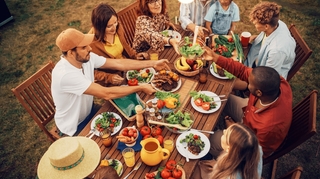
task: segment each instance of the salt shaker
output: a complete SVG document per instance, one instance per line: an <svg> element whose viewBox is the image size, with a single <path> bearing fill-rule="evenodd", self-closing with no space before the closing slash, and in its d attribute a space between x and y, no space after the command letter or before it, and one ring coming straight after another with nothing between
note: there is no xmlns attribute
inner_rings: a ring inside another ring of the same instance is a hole
<svg viewBox="0 0 320 179"><path fill-rule="evenodd" d="M136 107L135 105L136 117L136 123L138 128L142 128L140 127L144 126L144 121L143 112L144 112L142 107L141 105L137 105Z"/></svg>

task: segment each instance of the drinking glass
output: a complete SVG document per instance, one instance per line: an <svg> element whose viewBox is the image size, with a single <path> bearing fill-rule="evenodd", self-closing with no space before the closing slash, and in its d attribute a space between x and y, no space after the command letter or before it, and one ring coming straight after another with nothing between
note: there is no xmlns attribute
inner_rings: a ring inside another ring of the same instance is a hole
<svg viewBox="0 0 320 179"><path fill-rule="evenodd" d="M164 148L169 150L171 154L174 148L174 138L170 136L165 136L163 142L164 140L163 145Z"/></svg>
<svg viewBox="0 0 320 179"><path fill-rule="evenodd" d="M110 147L112 145L112 141L111 132L108 128L100 132L100 137L101 135L103 145L106 147Z"/></svg>
<svg viewBox="0 0 320 179"><path fill-rule="evenodd" d="M158 51L152 50L151 49L149 53L150 59L151 60L158 60L158 55L159 55Z"/></svg>
<svg viewBox="0 0 320 179"><path fill-rule="evenodd" d="M125 148L122 152L123 157L126 165L129 167L133 167L135 164L135 153L133 149L131 148Z"/></svg>

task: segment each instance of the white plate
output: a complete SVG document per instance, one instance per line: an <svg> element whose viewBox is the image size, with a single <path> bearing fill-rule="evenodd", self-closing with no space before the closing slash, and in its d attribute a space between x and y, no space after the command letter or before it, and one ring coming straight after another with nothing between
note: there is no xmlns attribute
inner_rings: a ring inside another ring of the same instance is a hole
<svg viewBox="0 0 320 179"><path fill-rule="evenodd" d="M172 30L166 30L164 31L168 31L168 35L170 35L167 37L170 37L178 39L179 43L181 40L181 34L179 32ZM165 46L172 46L169 44L165 44Z"/></svg>
<svg viewBox="0 0 320 179"><path fill-rule="evenodd" d="M181 77L179 77L179 81L176 83L178 83L176 88L175 88L170 91L168 91L162 90L158 88L151 82L152 87L158 91L169 92L174 92L178 90L178 88L179 90L182 84ZM159 73L155 73L154 76L158 74Z"/></svg>
<svg viewBox="0 0 320 179"><path fill-rule="evenodd" d="M119 172L118 175L121 176L123 172L123 165L119 160L115 159L108 159L108 162L112 162L112 160L116 160L118 162L119 166L121 166L120 174ZM114 169L116 170L115 167ZM113 167L112 165L111 167Z"/></svg>
<svg viewBox="0 0 320 179"><path fill-rule="evenodd" d="M211 113L212 113L218 110L221 106L221 101L219 101L217 100L221 100L220 99L217 94L214 93L210 91L199 91L199 92L208 96L213 97L214 101L218 101L219 102L214 102L217 104L216 108L214 108L210 110L206 111L207 110L203 110L201 106L198 107L194 102L194 98L192 96L191 100L191 104L194 109L199 112L208 114Z"/></svg>
<svg viewBox="0 0 320 179"><path fill-rule="evenodd" d="M121 118L118 114L113 112L109 112L109 113L113 113L113 114L115 117L116 118L120 120L120 122L118 126L114 127L113 133L111 133L111 136L115 135L121 128L122 127L122 123L123 123ZM100 117L102 118L102 113L98 115L92 120L91 125L91 129L94 129L95 125L95 121ZM99 131L96 130L94 133L95 135L99 137L100 135Z"/></svg>
<svg viewBox="0 0 320 179"><path fill-rule="evenodd" d="M213 65L210 65L210 70L211 74L217 78L222 79L229 79L229 78L225 76L223 77L218 74L214 72ZM214 63L214 62L213 61L213 63Z"/></svg>
<svg viewBox="0 0 320 179"><path fill-rule="evenodd" d="M145 72L146 72L147 69L149 69L150 72L148 72L153 74L149 81L145 83L150 83L153 79L156 72L154 68L150 67L150 68L147 68L141 69L139 73L141 74L139 76ZM127 71L126 76L127 80L131 79L129 77L129 72L135 71L133 70L129 70L130 71ZM138 84L140 85L141 84L146 84L144 83L139 82Z"/></svg>
<svg viewBox="0 0 320 179"><path fill-rule="evenodd" d="M188 131L181 133L176 140L176 147L178 151L181 155L185 157L187 151L188 157L190 159L198 159L203 157L209 152L210 148L210 142L208 138L202 133L197 131ZM187 148L185 149L180 141L181 140L185 138L186 136L190 134L191 133L195 134L199 136L200 136L201 140L205 143L205 146L203 150L197 155L194 154L190 152Z"/></svg>

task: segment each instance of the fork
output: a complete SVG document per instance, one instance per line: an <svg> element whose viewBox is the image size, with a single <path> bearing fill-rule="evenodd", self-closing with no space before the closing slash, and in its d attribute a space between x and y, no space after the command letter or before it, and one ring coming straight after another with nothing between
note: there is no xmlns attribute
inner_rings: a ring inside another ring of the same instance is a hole
<svg viewBox="0 0 320 179"><path fill-rule="evenodd" d="M137 163L133 170L126 175L123 179L127 179L133 171L134 171L138 170L141 165L141 162L140 162L138 163Z"/></svg>
<svg viewBox="0 0 320 179"><path fill-rule="evenodd" d="M87 137L91 134L95 132L95 129L93 127L89 132L89 133L84 136Z"/></svg>

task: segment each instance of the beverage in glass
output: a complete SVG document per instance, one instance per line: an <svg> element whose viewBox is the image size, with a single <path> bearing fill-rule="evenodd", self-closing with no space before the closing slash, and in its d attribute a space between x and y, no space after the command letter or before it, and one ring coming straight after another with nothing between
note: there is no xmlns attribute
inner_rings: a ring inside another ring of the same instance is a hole
<svg viewBox="0 0 320 179"><path fill-rule="evenodd" d="M135 153L133 149L131 148L125 148L122 152L123 157L126 165L129 167L133 167L135 164Z"/></svg>
<svg viewBox="0 0 320 179"><path fill-rule="evenodd" d="M171 154L174 148L174 141L173 137L169 136L166 136L164 139L163 146L164 148L169 150L170 152Z"/></svg>
<svg viewBox="0 0 320 179"><path fill-rule="evenodd" d="M101 135L103 145L106 147L110 147L112 145L112 141L111 132L109 129L105 129L101 132L100 133L100 137Z"/></svg>
<svg viewBox="0 0 320 179"><path fill-rule="evenodd" d="M154 50L150 50L149 54L150 58L150 60L158 60L158 52Z"/></svg>

